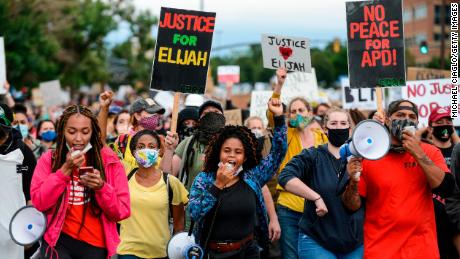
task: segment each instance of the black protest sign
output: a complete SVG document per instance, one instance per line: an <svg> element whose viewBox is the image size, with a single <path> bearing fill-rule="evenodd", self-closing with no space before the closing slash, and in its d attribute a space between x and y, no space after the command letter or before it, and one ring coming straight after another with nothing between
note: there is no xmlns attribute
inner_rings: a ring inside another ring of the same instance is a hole
<svg viewBox="0 0 460 259"><path fill-rule="evenodd" d="M350 84L351 88L365 88L399 86L405 86L406 79L405 74L404 40L402 16L402 0L377 0L375 1L359 1L346 3L347 19L348 49L348 61Z"/></svg>
<svg viewBox="0 0 460 259"><path fill-rule="evenodd" d="M206 81L215 22L215 13L167 8L162 7L160 17L153 69L151 83L151 88L159 90L201 94L205 92Z"/></svg>

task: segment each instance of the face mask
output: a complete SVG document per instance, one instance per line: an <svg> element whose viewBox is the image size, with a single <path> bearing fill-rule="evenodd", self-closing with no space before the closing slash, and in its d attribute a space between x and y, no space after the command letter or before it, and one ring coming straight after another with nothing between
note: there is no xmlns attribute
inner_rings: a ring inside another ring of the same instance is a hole
<svg viewBox="0 0 460 259"><path fill-rule="evenodd" d="M447 142L450 138L454 131L453 126L449 125L445 125L441 126L433 126L433 135L439 140L443 142Z"/></svg>
<svg viewBox="0 0 460 259"><path fill-rule="evenodd" d="M117 125L116 130L118 134L118 135L127 134L129 132L129 128L128 125Z"/></svg>
<svg viewBox="0 0 460 259"><path fill-rule="evenodd" d="M55 140L57 136L56 132L51 130L49 130L44 132L40 135L42 139L43 140L47 142L51 142Z"/></svg>
<svg viewBox="0 0 460 259"><path fill-rule="evenodd" d="M178 135L179 134L181 140L194 134L196 130L196 127L190 126L184 126L183 128L179 129Z"/></svg>
<svg viewBox="0 0 460 259"><path fill-rule="evenodd" d="M329 129L328 127L328 139L330 144L336 147L341 147L349 138L349 128L343 129Z"/></svg>
<svg viewBox="0 0 460 259"><path fill-rule="evenodd" d="M290 122L291 127L302 129L303 129L308 126L308 125L311 121L311 117L307 116L303 116L299 114L297 114L295 119L291 119Z"/></svg>
<svg viewBox="0 0 460 259"><path fill-rule="evenodd" d="M15 127L18 131L20 131L21 134L23 139L24 139L28 136L29 130L27 125L20 124Z"/></svg>
<svg viewBox="0 0 460 259"><path fill-rule="evenodd" d="M156 130L159 125L160 115L156 114L153 114L153 115L149 117L143 118L140 120L139 121L139 125L145 129L154 130Z"/></svg>
<svg viewBox="0 0 460 259"><path fill-rule="evenodd" d="M137 162L141 167L145 168L149 168L157 164L158 157L160 152L156 149L152 149L144 148L146 149L141 149L136 151L135 153L135 157Z"/></svg>
<svg viewBox="0 0 460 259"><path fill-rule="evenodd" d="M206 114L201 118L200 119L198 128L199 138L198 137L199 142L203 143L207 143L219 130L225 126L225 118L223 114L214 112L209 112Z"/></svg>
<svg viewBox="0 0 460 259"><path fill-rule="evenodd" d="M252 129L251 131L256 137L258 139L264 136L263 132L261 131L263 130L257 129Z"/></svg>
<svg viewBox="0 0 460 259"><path fill-rule="evenodd" d="M391 125L390 130L391 134L395 137L401 142L402 142L402 134L404 130L405 127L410 126L417 128L416 124L412 121L407 119L402 120L396 119L391 121Z"/></svg>

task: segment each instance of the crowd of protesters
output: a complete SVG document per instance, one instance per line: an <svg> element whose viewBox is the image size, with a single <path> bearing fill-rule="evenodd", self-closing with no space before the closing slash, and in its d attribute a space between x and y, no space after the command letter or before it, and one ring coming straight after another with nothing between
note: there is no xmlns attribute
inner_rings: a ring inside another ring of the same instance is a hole
<svg viewBox="0 0 460 259"><path fill-rule="evenodd" d="M171 122L171 113L151 98L131 95L117 101L111 91L103 91L96 100L89 97L75 99L67 106L43 108L35 106L30 99L15 100L7 93L0 104L0 161L19 150L24 158L17 168L21 181L10 182L3 176L0 187L20 193L22 201L45 213L47 220L46 232L38 244L24 248L0 243L13 254L18 251L27 258L36 253L43 258L167 258L167 243L175 233L190 230L205 253L205 258L446 258L458 258L460 253L460 141L447 108L439 107L431 111L428 125L413 132L403 130L407 126L419 126L418 106L409 100L394 100L383 113L371 112L368 117L387 127L391 140L391 150L381 159L374 161L358 158L347 160L340 157L339 149L351 137L354 127L366 117L367 111L347 110L325 103L314 106L303 97L295 97L287 103L281 103L281 90L288 74L285 69L278 69L272 95L267 104L267 126L262 118L242 113L244 125L227 125L224 110L234 108L229 97L224 103L201 96L189 95L179 111L177 122ZM170 123L177 123L177 132L170 132Z"/></svg>

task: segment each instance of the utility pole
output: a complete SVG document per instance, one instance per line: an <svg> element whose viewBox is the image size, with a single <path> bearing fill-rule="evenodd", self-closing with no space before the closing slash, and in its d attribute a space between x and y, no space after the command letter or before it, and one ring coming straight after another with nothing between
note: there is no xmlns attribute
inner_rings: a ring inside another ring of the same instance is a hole
<svg viewBox="0 0 460 259"><path fill-rule="evenodd" d="M445 55L445 13L445 7L446 5L445 0L441 0L440 16L441 28L441 36L440 55L440 68L443 69L444 69L444 65L445 61L444 57Z"/></svg>

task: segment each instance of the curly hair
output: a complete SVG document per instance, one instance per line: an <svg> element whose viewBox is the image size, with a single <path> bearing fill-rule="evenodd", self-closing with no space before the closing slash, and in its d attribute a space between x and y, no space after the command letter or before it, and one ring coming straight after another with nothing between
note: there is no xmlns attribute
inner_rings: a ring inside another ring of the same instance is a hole
<svg viewBox="0 0 460 259"><path fill-rule="evenodd" d="M217 172L219 161L220 163L220 154L223 143L228 139L233 138L239 139L243 144L245 160L243 164L243 168L248 169L252 168L259 164L262 158L261 153L257 151L258 144L257 140L255 136L248 128L243 126L239 126L229 125L221 129L210 141L206 149L205 153L204 172Z"/></svg>

